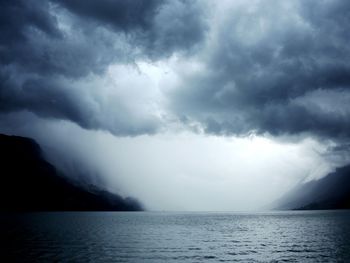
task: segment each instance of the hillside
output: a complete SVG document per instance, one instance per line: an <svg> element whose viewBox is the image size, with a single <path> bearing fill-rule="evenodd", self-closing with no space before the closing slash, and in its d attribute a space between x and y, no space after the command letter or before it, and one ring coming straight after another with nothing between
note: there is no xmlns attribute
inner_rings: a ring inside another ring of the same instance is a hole
<svg viewBox="0 0 350 263"><path fill-rule="evenodd" d="M87 211L91 210L98 211L135 211L142 210L140 203L131 198L123 198L118 195L110 193L91 185L80 185L76 182L70 181L52 165L46 161L38 144L33 140L27 138L15 136L0 135L0 211Z"/></svg>
<svg viewBox="0 0 350 263"><path fill-rule="evenodd" d="M321 179L308 182L297 186L285 195L274 204L274 207L278 209L294 209L298 210L305 209L350 209L350 164L341 168L337 168L335 172L329 174Z"/></svg>

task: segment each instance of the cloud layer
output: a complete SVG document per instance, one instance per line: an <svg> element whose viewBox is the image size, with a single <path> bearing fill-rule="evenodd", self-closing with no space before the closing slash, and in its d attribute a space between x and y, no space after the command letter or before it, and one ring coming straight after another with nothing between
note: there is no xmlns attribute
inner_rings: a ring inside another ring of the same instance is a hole
<svg viewBox="0 0 350 263"><path fill-rule="evenodd" d="M1 3L0 72L0 112L29 111L43 117L69 120L89 129L101 129L109 131L116 135L135 135L156 133L169 125L169 119L179 121L186 125L194 123L207 133L244 135L252 132L276 135L296 135L305 134L335 139L348 139L350 128L350 59L349 36L350 4L346 0L326 1L273 1L269 0L243 1L222 1L219 6L216 1L157 1L97 1L55 0L43 2L16 0ZM163 75L160 83L141 72L139 66L140 62L162 65L166 64L171 74ZM175 83L170 76L177 76Z"/></svg>
<svg viewBox="0 0 350 263"><path fill-rule="evenodd" d="M197 62L201 65L201 69L185 75L179 89L174 90L172 104L177 113L202 123L207 132L218 134L246 134L252 132L263 133L267 132L273 135L308 133L312 135L341 138L349 136L349 119L350 50L348 45L349 33L350 5L345 1L253 1L248 4L240 1L234 6L231 1L225 10L218 10L217 17L213 18L211 30L212 37L206 41L206 47L199 53Z"/></svg>
<svg viewBox="0 0 350 263"><path fill-rule="evenodd" d="M117 135L132 135L156 132L160 120L153 113L144 111L143 105L130 105L136 101L132 98L135 84L131 75L129 83L118 83L119 79L111 83L111 75L115 73L116 66L110 72L110 67L120 65L117 74L124 75L137 60L155 61L177 53L188 54L197 43L202 39L205 25L196 2L188 3L181 1L58 1L44 2L15 0L3 2L1 10L0 68L0 110L3 112L27 110L44 117L70 120L85 128L107 130ZM140 94L152 93L150 83L145 82ZM141 74L134 74L135 78L142 79Z"/></svg>

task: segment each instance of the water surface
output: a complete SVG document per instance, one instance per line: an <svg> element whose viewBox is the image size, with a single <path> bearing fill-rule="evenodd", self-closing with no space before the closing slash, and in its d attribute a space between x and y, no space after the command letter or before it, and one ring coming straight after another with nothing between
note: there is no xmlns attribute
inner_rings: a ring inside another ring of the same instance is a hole
<svg viewBox="0 0 350 263"><path fill-rule="evenodd" d="M135 212L74 212L7 214L0 214L0 235L1 249L0 262L232 262L236 261L249 262L350 262L350 211L289 211L284 212L250 213L169 213Z"/></svg>

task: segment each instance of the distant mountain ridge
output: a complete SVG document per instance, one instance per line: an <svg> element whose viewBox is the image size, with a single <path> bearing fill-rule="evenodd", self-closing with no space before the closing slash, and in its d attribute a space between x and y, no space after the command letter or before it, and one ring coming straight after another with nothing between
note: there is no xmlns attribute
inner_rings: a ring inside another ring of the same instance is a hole
<svg viewBox="0 0 350 263"><path fill-rule="evenodd" d="M286 194L274 203L274 208L279 209L311 210L322 209L350 209L350 165L342 167L322 178L318 180L315 180L299 185Z"/></svg>
<svg viewBox="0 0 350 263"><path fill-rule="evenodd" d="M88 211L92 210L97 211L138 211L143 210L142 206L137 200L130 198L124 198L120 196L98 188L92 185L80 185L68 179L52 165L44 159L40 146L33 140L28 138L16 136L9 136L0 134L0 211Z"/></svg>

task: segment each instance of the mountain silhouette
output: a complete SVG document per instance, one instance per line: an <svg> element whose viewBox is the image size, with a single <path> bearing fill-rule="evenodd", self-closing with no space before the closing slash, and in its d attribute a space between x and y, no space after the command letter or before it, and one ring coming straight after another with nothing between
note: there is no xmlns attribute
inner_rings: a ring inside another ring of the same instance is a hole
<svg viewBox="0 0 350 263"><path fill-rule="evenodd" d="M318 209L350 209L350 165L342 167L322 178L318 180L314 180L297 186L286 194L280 199L275 202L274 207L277 209L291 209L302 210L311 209L309 210Z"/></svg>
<svg viewBox="0 0 350 263"><path fill-rule="evenodd" d="M39 145L33 140L28 138L16 136L0 135L0 210L3 211L137 211L142 210L142 205L136 200L132 198L124 198L92 185L80 184L68 179L68 177L56 169L53 165L46 161Z"/></svg>

